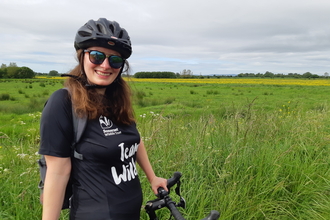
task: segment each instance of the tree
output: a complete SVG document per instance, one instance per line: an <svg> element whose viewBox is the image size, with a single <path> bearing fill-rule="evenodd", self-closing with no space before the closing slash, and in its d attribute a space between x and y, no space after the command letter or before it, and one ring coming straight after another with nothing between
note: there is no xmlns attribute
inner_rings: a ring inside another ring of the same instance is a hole
<svg viewBox="0 0 330 220"><path fill-rule="evenodd" d="M16 63L14 62L10 62L9 67L18 67Z"/></svg>
<svg viewBox="0 0 330 220"><path fill-rule="evenodd" d="M264 77L268 77L273 78L274 77L274 73L267 71L266 71L264 75Z"/></svg>
<svg viewBox="0 0 330 220"><path fill-rule="evenodd" d="M187 69L188 70L184 69L180 74L180 77L185 78L192 78L193 76L193 72L191 70Z"/></svg>
<svg viewBox="0 0 330 220"><path fill-rule="evenodd" d="M307 72L303 74L302 77L305 78L312 78L313 74L309 72Z"/></svg>
<svg viewBox="0 0 330 220"><path fill-rule="evenodd" d="M49 76L58 76L61 75L57 72L59 71L53 70L52 70L49 72Z"/></svg>
<svg viewBox="0 0 330 220"><path fill-rule="evenodd" d="M18 78L33 78L35 75L34 71L27 67L21 67L18 72Z"/></svg>
<svg viewBox="0 0 330 220"><path fill-rule="evenodd" d="M12 67L8 67L4 70L6 70L6 75L5 73L4 77L11 78L21 79L26 78L33 78L35 75L34 71L27 67L18 67L10 66Z"/></svg>
<svg viewBox="0 0 330 220"><path fill-rule="evenodd" d="M12 66L10 66L6 68L7 72L6 77L11 78L17 78L17 74L20 68L18 67Z"/></svg>
<svg viewBox="0 0 330 220"><path fill-rule="evenodd" d="M0 68L0 69L4 69L7 68L7 65L2 63L1 67Z"/></svg>
<svg viewBox="0 0 330 220"><path fill-rule="evenodd" d="M4 78L7 74L7 69L5 68L0 68L0 78Z"/></svg>

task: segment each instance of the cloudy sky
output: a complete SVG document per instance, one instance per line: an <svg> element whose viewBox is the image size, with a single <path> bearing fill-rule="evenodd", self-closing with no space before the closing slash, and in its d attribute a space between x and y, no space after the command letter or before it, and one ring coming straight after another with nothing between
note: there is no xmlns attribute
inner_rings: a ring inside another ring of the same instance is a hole
<svg viewBox="0 0 330 220"><path fill-rule="evenodd" d="M132 70L131 74L140 71L165 71L180 72L185 69L189 69L196 75L254 73L270 71L274 73L297 73L302 74L308 71L320 75L330 71L330 0L324 0L92 0L0 0L0 63L8 64L13 61L19 66L26 66L37 72L47 73L51 70L56 70L61 73L67 72L76 65L75 54L73 43L76 31L90 19L97 19L102 17L119 22L128 32L131 38L133 46L133 53L129 60Z"/></svg>

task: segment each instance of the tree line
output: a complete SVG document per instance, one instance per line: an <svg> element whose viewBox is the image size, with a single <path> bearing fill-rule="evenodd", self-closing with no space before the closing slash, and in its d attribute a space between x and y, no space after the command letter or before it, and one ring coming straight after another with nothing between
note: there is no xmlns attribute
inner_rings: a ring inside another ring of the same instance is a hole
<svg viewBox="0 0 330 220"><path fill-rule="evenodd" d="M329 77L329 73L325 72L323 76L317 75L318 74L313 74L310 72L306 72L302 74L295 73L291 73L285 74L281 73L275 74L269 71L266 71L264 74L260 73L255 74L253 73L241 73L236 76L239 77L258 77L262 78L266 77L271 78L307 78L311 79L316 78L327 78Z"/></svg>
<svg viewBox="0 0 330 220"><path fill-rule="evenodd" d="M271 78L306 78L310 79L321 78L329 78L329 73L325 72L322 76L315 74L310 73L312 72L306 72L302 74L294 73L282 74L284 73L277 73L277 74L267 71L264 73L242 73L235 75L193 75L192 71L188 69L185 69L180 72L176 73L168 71L159 71L147 72L145 71L137 72L132 76L135 78L197 78L201 79L206 78L214 78L235 77L244 78L248 77ZM48 73L37 73L28 67L18 67L16 63L12 62L9 65L3 64L0 67L0 78L33 78L37 75L59 76L61 75L57 70L52 70Z"/></svg>
<svg viewBox="0 0 330 220"><path fill-rule="evenodd" d="M29 68L27 67L19 67L15 64L17 63L10 63L9 66L2 64L0 68L0 78L21 78L19 79L26 78L32 78L35 76L35 72Z"/></svg>
<svg viewBox="0 0 330 220"><path fill-rule="evenodd" d="M134 75L135 78L177 78L176 74L173 72L136 72Z"/></svg>
<svg viewBox="0 0 330 220"><path fill-rule="evenodd" d="M136 78L195 78L192 71L188 69L185 69L179 73L176 73L167 71L159 72L160 71L152 72L147 72L143 71L141 72L137 72L133 75L135 79Z"/></svg>
<svg viewBox="0 0 330 220"><path fill-rule="evenodd" d="M52 70L48 73L37 73L28 67L18 67L16 63L15 62L11 62L9 65L3 64L0 67L0 78L11 78L16 79L29 78L33 78L37 75L60 76L59 75L61 74L56 71L57 70Z"/></svg>
<svg viewBox="0 0 330 220"><path fill-rule="evenodd" d="M235 75L211 75L213 76L207 75L193 75L192 71L188 69L187 71L186 69L179 73L169 72L138 72L134 74L135 79L136 78L197 78L201 79L208 78L225 78L230 77L245 78L249 77L270 78L306 78L310 79L321 78L329 78L329 75L326 71L323 76L322 76L315 74L310 73L312 72L307 72L303 74L294 73L290 73L286 74L280 73L276 74L269 71L267 71L264 73L242 73Z"/></svg>

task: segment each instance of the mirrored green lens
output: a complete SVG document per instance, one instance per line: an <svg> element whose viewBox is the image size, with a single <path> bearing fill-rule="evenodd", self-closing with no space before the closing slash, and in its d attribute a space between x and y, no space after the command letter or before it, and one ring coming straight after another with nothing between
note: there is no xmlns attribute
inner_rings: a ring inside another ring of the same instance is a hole
<svg viewBox="0 0 330 220"><path fill-rule="evenodd" d="M113 68L117 68L115 69L121 68L124 62L123 58L122 58L118 56L110 56L109 59L110 66Z"/></svg>

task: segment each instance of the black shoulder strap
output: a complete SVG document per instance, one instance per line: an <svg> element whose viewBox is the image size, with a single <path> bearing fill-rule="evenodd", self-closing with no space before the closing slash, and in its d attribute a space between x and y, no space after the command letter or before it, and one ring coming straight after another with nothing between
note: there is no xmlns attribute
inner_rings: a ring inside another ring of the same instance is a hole
<svg viewBox="0 0 330 220"><path fill-rule="evenodd" d="M87 116L82 117L82 118L77 116L73 107L73 104L72 107L72 114L73 120L74 138L71 146L72 148L74 153L74 157L78 159L83 160L83 155L77 152L75 149L76 144L79 142L82 136L87 124ZM65 88L65 89L69 92L68 88Z"/></svg>
<svg viewBox="0 0 330 220"><path fill-rule="evenodd" d="M79 142L85 129L87 122L87 117L85 116L82 118L78 117L75 113L74 109L72 109L73 125L74 130L74 134L75 136L73 141L72 146L74 153L74 157L78 159L83 160L83 155L77 152L75 149L76 144Z"/></svg>
<svg viewBox="0 0 330 220"><path fill-rule="evenodd" d="M75 143L78 143L80 140L85 129L87 122L87 117L79 118L75 113L73 108L72 110L73 122L75 137L74 139Z"/></svg>

